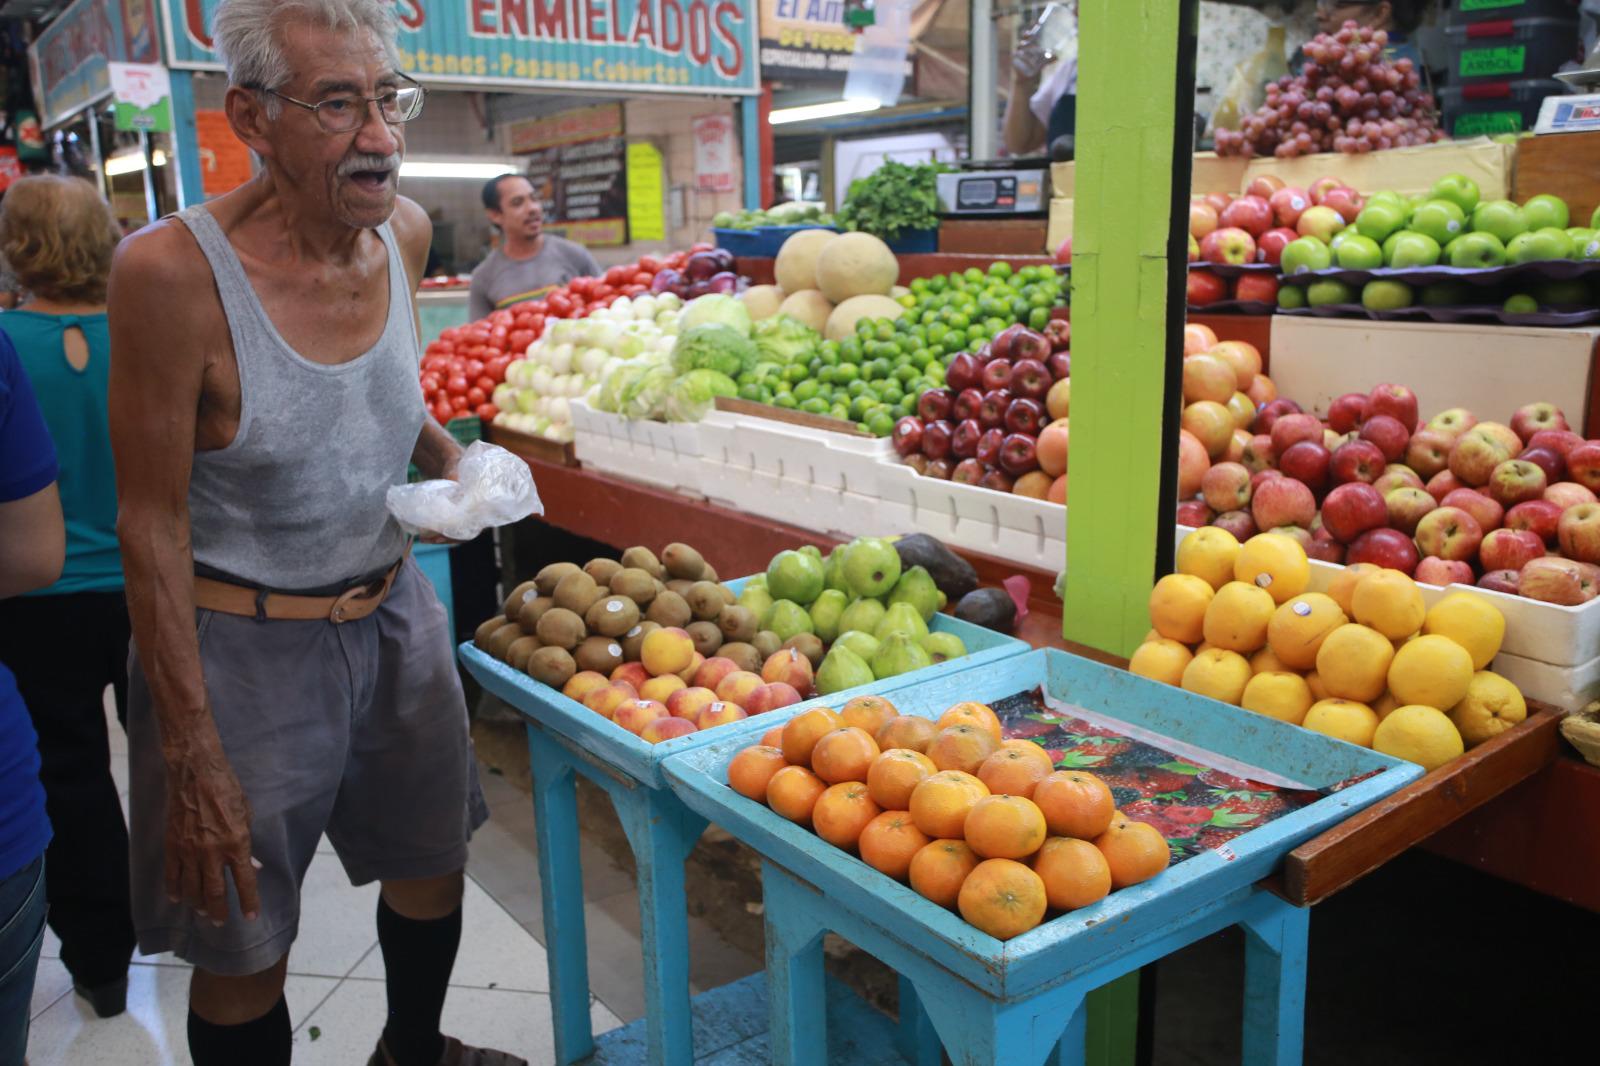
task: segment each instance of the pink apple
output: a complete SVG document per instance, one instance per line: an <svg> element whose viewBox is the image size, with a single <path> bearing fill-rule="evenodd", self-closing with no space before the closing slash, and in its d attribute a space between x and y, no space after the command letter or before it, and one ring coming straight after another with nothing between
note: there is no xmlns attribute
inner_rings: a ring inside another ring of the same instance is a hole
<svg viewBox="0 0 1600 1066"><path fill-rule="evenodd" d="M1296 541L1309 553L1315 539L1309 529L1300 526L1290 525L1284 525L1268 531L1276 535L1286 536Z"/></svg>
<svg viewBox="0 0 1600 1066"><path fill-rule="evenodd" d="M1456 584L1472 585L1474 581L1474 571L1469 563L1457 560L1444 560L1429 555L1419 562L1413 576L1417 582L1441 587Z"/></svg>
<svg viewBox="0 0 1600 1066"><path fill-rule="evenodd" d="M1575 606L1592 601L1600 590L1600 569L1576 560L1553 557L1547 557L1529 561L1521 570L1518 590L1521 595L1545 602L1567 606Z"/></svg>
<svg viewBox="0 0 1600 1066"><path fill-rule="evenodd" d="M1279 457L1279 469L1287 476L1303 482L1315 493L1320 494L1328 486L1331 454L1322 444L1303 440L1289 446ZM1284 424L1281 420L1279 426Z"/></svg>
<svg viewBox="0 0 1600 1066"><path fill-rule="evenodd" d="M1246 430L1236 429L1233 433L1229 446L1223 457L1225 461L1237 463L1241 462L1251 439L1250 435Z"/></svg>
<svg viewBox="0 0 1600 1066"><path fill-rule="evenodd" d="M1324 527L1333 538L1348 545L1368 530L1383 527L1388 523L1388 512L1384 498L1374 487L1362 482L1351 482L1340 485L1329 492L1323 504L1321 515Z"/></svg>
<svg viewBox="0 0 1600 1066"><path fill-rule="evenodd" d="M1409 575L1414 572L1419 560L1417 548L1411 537L1397 530L1386 528L1377 528L1364 533L1348 546L1345 560L1347 564L1366 562L1380 567L1398 570Z"/></svg>
<svg viewBox="0 0 1600 1066"><path fill-rule="evenodd" d="M1418 420L1418 401L1413 391L1405 386L1385 383L1375 387L1369 395L1369 417L1376 415L1387 415L1399 421L1405 428L1408 434L1416 429Z"/></svg>
<svg viewBox="0 0 1600 1066"><path fill-rule="evenodd" d="M1211 523L1214 513L1202 500L1185 500L1176 506L1175 519L1178 525L1193 528L1198 528Z"/></svg>
<svg viewBox="0 0 1600 1066"><path fill-rule="evenodd" d="M1456 437L1442 431L1424 428L1412 434L1405 453L1405 462L1424 478L1430 478L1448 467L1449 455Z"/></svg>
<svg viewBox="0 0 1600 1066"><path fill-rule="evenodd" d="M1338 397L1330 404L1328 412L1328 423L1333 430L1340 433L1348 433L1357 430L1368 414L1369 399L1366 394L1356 393L1348 393Z"/></svg>
<svg viewBox="0 0 1600 1066"><path fill-rule="evenodd" d="M1365 200L1358 192L1347 187L1342 187L1330 191L1322 198L1321 205L1332 209L1338 213L1346 225L1354 223L1365 205Z"/></svg>
<svg viewBox="0 0 1600 1066"><path fill-rule="evenodd" d="M1568 478L1600 494L1600 440L1591 440L1572 447L1566 454Z"/></svg>
<svg viewBox="0 0 1600 1066"><path fill-rule="evenodd" d="M1210 460L1206 445L1191 433L1186 430L1180 430L1179 439L1179 478L1178 495L1180 499L1190 499L1198 493L1204 473L1209 469Z"/></svg>
<svg viewBox="0 0 1600 1066"><path fill-rule="evenodd" d="M1256 491L1264 481L1284 476L1281 471L1274 467L1270 467L1253 473L1251 481L1252 493Z"/></svg>
<svg viewBox="0 0 1600 1066"><path fill-rule="evenodd" d="M1252 515L1258 527L1264 530L1285 526L1309 527L1316 514L1316 502L1312 491L1303 483L1290 477L1285 476L1266 480L1256 489L1252 501Z"/></svg>
<svg viewBox="0 0 1600 1066"><path fill-rule="evenodd" d="M1426 482L1411 468L1403 464L1389 464L1374 486L1385 497L1397 489L1408 487L1424 491Z"/></svg>
<svg viewBox="0 0 1600 1066"><path fill-rule="evenodd" d="M1564 459L1575 448L1584 443L1584 439L1578 434L1569 430L1540 430L1527 440L1526 447L1530 449L1537 448L1546 448L1555 452Z"/></svg>
<svg viewBox="0 0 1600 1066"><path fill-rule="evenodd" d="M1249 512L1242 510L1237 510L1221 514L1212 520L1211 524L1225 530L1234 535L1241 543L1253 536L1259 531L1253 518Z"/></svg>
<svg viewBox="0 0 1600 1066"><path fill-rule="evenodd" d="M1191 203L1189 219L1189 234L1197 240L1202 240L1220 227L1219 214L1215 208L1208 204L1196 201Z"/></svg>
<svg viewBox="0 0 1600 1066"><path fill-rule="evenodd" d="M1530 440L1534 433L1542 431L1570 431L1571 428L1564 414L1553 404L1546 402L1537 402L1520 407L1512 417L1510 428L1524 441Z"/></svg>
<svg viewBox="0 0 1600 1066"><path fill-rule="evenodd" d="M1520 573L1515 570L1506 569L1486 572L1478 581L1477 586L1481 589L1513 595L1520 595Z"/></svg>
<svg viewBox="0 0 1600 1066"><path fill-rule="evenodd" d="M1467 512L1477 521L1480 529L1485 532L1501 527L1505 517L1505 508L1494 499L1476 490L1464 488L1449 492L1440 500L1439 507L1457 507Z"/></svg>
<svg viewBox="0 0 1600 1066"><path fill-rule="evenodd" d="M1250 428L1253 433L1270 435L1278 419L1288 415L1304 413L1299 404L1287 398L1279 398L1266 403L1260 407Z"/></svg>
<svg viewBox="0 0 1600 1066"><path fill-rule="evenodd" d="M1276 305L1279 288L1279 281L1275 275L1262 273L1245 274L1237 279L1234 285L1234 298L1239 301L1261 303Z"/></svg>
<svg viewBox="0 0 1600 1066"><path fill-rule="evenodd" d="M1333 237L1348 224L1338 211L1330 207L1318 205L1307 209L1302 213L1296 223L1295 228L1298 234L1303 237L1313 237L1325 243L1331 242Z"/></svg>
<svg viewBox="0 0 1600 1066"><path fill-rule="evenodd" d="M1555 483L1564 480L1566 475L1565 462L1561 455L1552 449L1540 447L1527 447L1515 459L1530 463L1538 467L1544 474L1548 483Z"/></svg>
<svg viewBox="0 0 1600 1066"><path fill-rule="evenodd" d="M1210 271L1201 269L1188 271L1186 287L1188 305L1195 307L1205 307L1228 298L1227 282Z"/></svg>
<svg viewBox="0 0 1600 1066"><path fill-rule="evenodd" d="M1282 457L1291 446L1299 442L1308 441L1321 445L1323 438L1323 428L1321 422L1314 415L1294 413L1284 415L1276 420L1272 426L1270 432L1274 452L1279 458L1279 465L1282 466Z"/></svg>
<svg viewBox="0 0 1600 1066"><path fill-rule="evenodd" d="M1299 237L1298 233L1291 228L1275 228L1268 231L1258 239L1258 254L1262 262L1278 266L1281 262L1282 252L1287 245Z"/></svg>
<svg viewBox="0 0 1600 1066"><path fill-rule="evenodd" d="M1441 412L1428 421L1427 428L1443 432L1457 438L1478 423L1477 417L1470 411L1464 408L1452 408Z"/></svg>
<svg viewBox="0 0 1600 1066"><path fill-rule="evenodd" d="M1511 458L1520 447L1514 450L1481 423L1460 437L1452 448L1449 468L1463 483L1474 487L1486 485L1498 465Z"/></svg>
<svg viewBox="0 0 1600 1066"><path fill-rule="evenodd" d="M1297 187L1289 186L1280 189L1273 193L1269 201L1277 226L1293 228L1303 213L1312 206L1310 195L1306 190Z"/></svg>
<svg viewBox="0 0 1600 1066"><path fill-rule="evenodd" d="M1540 466L1524 460L1512 459L1497 465L1492 474L1488 486L1491 498L1502 506L1508 508L1520 502L1542 498L1548 482L1545 472Z"/></svg>
<svg viewBox="0 0 1600 1066"><path fill-rule="evenodd" d="M1219 221L1222 228L1233 228L1242 230L1254 238L1258 238L1273 226L1274 213L1269 201L1257 196L1247 194L1237 199L1219 214Z"/></svg>
<svg viewBox="0 0 1600 1066"><path fill-rule="evenodd" d="M1600 504L1581 504L1565 510L1558 524L1558 539L1562 552L1568 557L1587 563L1600 563Z"/></svg>
<svg viewBox="0 0 1600 1066"><path fill-rule="evenodd" d="M1252 436L1244 448L1238 461L1253 473L1270 468L1274 461L1275 454L1273 450L1270 436L1258 433Z"/></svg>
<svg viewBox="0 0 1600 1066"><path fill-rule="evenodd" d="M1346 548L1324 530L1318 530L1312 534L1312 543L1305 548L1309 558L1335 564L1343 564Z"/></svg>
<svg viewBox="0 0 1600 1066"><path fill-rule="evenodd" d="M1415 537L1420 552L1447 560L1469 561L1475 558L1483 537L1483 531L1474 517L1460 507L1442 506L1429 513L1419 522Z"/></svg>
<svg viewBox="0 0 1600 1066"><path fill-rule="evenodd" d="M1285 188L1285 182L1275 174L1262 174L1253 179L1247 186L1245 191L1247 195L1254 196L1270 201L1275 194Z"/></svg>
<svg viewBox="0 0 1600 1066"><path fill-rule="evenodd" d="M1325 176L1314 181L1308 188L1312 204L1320 205L1327 194L1333 190L1346 187L1341 179L1329 176Z"/></svg>
<svg viewBox="0 0 1600 1066"><path fill-rule="evenodd" d="M1434 498L1442 503L1444 497L1457 489L1467 487L1452 472L1447 469L1432 476L1428 481L1425 488Z"/></svg>
<svg viewBox="0 0 1600 1066"><path fill-rule="evenodd" d="M1505 445L1513 457L1522 451L1525 445L1521 438L1508 426L1500 423L1480 421L1472 430L1488 434Z"/></svg>
<svg viewBox="0 0 1600 1066"><path fill-rule="evenodd" d="M1505 528L1516 530L1529 530L1539 536L1548 547L1555 547L1558 542L1559 523L1565 510L1549 500L1535 500L1517 504L1505 515Z"/></svg>
<svg viewBox="0 0 1600 1066"><path fill-rule="evenodd" d="M1256 246L1254 238L1249 232L1237 227L1220 228L1199 241L1201 257L1204 261L1215 264L1247 264L1255 261Z"/></svg>
<svg viewBox="0 0 1600 1066"><path fill-rule="evenodd" d="M1393 491L1384 497L1390 527L1410 535L1414 534L1417 526L1424 517L1439 505L1426 490L1407 487L1403 487Z"/></svg>
<svg viewBox="0 0 1600 1066"><path fill-rule="evenodd" d="M1369 484L1375 483L1381 476L1387 464L1384 454L1376 444L1366 440L1355 440L1343 444L1333 453L1331 469L1335 481L1339 483L1362 482Z"/></svg>
<svg viewBox="0 0 1600 1066"><path fill-rule="evenodd" d="M1538 535L1530 531L1501 528L1492 531L1485 535L1479 550L1479 562L1485 570L1520 570L1527 562L1546 555L1545 543Z"/></svg>
<svg viewBox="0 0 1600 1066"><path fill-rule="evenodd" d="M1554 503L1564 510L1580 504L1597 502L1596 493L1574 482L1558 482L1547 487L1543 497L1547 501Z"/></svg>
<svg viewBox="0 0 1600 1066"><path fill-rule="evenodd" d="M1383 454L1387 462L1398 462L1405 457L1410 439L1410 431L1397 419L1389 415L1378 413L1369 413L1368 417L1359 430L1360 439L1369 441L1376 445Z"/></svg>
<svg viewBox="0 0 1600 1066"><path fill-rule="evenodd" d="M1206 504L1217 512L1235 511L1247 507L1251 497L1251 472L1238 462L1222 462L1212 466L1202 478L1201 491Z"/></svg>

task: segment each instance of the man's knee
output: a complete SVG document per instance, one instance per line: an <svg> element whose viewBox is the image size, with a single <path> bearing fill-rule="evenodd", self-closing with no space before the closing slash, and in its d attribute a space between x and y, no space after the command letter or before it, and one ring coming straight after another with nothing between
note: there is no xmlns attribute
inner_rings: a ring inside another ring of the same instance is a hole
<svg viewBox="0 0 1600 1066"><path fill-rule="evenodd" d="M381 888L383 899L392 910L403 917L418 921L436 920L452 914L461 904L464 890L464 876L461 870L453 873L432 878L384 881Z"/></svg>
<svg viewBox="0 0 1600 1066"><path fill-rule="evenodd" d="M255 974L237 977L217 975L196 967L191 978L190 1008L203 1020L214 1025L242 1025L262 1017L272 1010L284 992L287 959L286 955L270 968Z"/></svg>

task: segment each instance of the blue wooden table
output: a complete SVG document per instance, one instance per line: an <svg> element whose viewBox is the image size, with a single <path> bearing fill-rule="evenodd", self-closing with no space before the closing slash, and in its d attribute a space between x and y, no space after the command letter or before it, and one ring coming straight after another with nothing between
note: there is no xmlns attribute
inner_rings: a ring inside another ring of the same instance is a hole
<svg viewBox="0 0 1600 1066"><path fill-rule="evenodd" d="M1000 941L728 787L726 769L733 756L757 739L755 728L739 726L665 762L666 776L687 805L763 855L772 1062L778 1066L827 1062L820 1026L824 1024L822 934L834 931L900 973L905 1051L920 1066L937 1066L941 1048L957 1066L1029 1066L1083 1062L1086 993L1230 925L1247 931L1244 1063L1284 1065L1300 1062L1308 910L1292 906L1258 885L1290 849L1420 776L1420 767L1054 650L1005 661L1001 668L946 676L893 693L901 712L933 717L962 699L992 702L1040 685L1060 700L1204 751L1217 753L1324 793L1322 797L1232 840L1226 849L1204 851L1142 884L1115 892L1096 905L1055 918L1012 940Z"/></svg>
<svg viewBox="0 0 1600 1066"><path fill-rule="evenodd" d="M462 663L480 684L520 712L527 721L544 925L546 931L557 1063L580 1062L596 1050L590 1015L575 779L581 774L608 792L637 861L648 1063L684 1066L696 1061L690 1010L687 913L684 891L684 863L707 825L707 818L689 808L669 789L661 766L666 758L712 743L728 729L769 728L814 705L838 706L856 694L897 690L930 678L955 674L1018 657L1029 650L1024 642L938 614L929 628L961 636L969 656L886 681L794 705L729 726L653 745L467 643L458 650Z"/></svg>

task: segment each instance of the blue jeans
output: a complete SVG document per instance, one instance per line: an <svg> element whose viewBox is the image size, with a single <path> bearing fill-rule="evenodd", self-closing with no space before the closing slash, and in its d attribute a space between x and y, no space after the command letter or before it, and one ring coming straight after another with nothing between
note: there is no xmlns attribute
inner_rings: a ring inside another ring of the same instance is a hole
<svg viewBox="0 0 1600 1066"><path fill-rule="evenodd" d="M44 858L40 856L21 870L0 882L0 1066L22 1066L27 1048L31 1002L37 964L45 932L46 909Z"/></svg>

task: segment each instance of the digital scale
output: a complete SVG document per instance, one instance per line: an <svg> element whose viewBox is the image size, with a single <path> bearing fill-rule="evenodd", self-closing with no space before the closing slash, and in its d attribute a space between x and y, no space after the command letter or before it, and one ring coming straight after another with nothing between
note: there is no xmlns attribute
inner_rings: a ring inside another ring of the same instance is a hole
<svg viewBox="0 0 1600 1066"><path fill-rule="evenodd" d="M1048 169L981 164L970 164L971 169L937 175L937 189L941 218L1008 217L1044 216L1048 210L1049 190Z"/></svg>
<svg viewBox="0 0 1600 1066"><path fill-rule="evenodd" d="M1556 78L1575 88L1587 89L1589 94L1581 95L1549 96L1543 102L1534 131L1539 134L1578 132L1600 130L1600 93L1595 92L1600 86L1600 70L1591 69L1555 74Z"/></svg>

